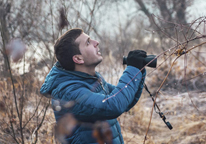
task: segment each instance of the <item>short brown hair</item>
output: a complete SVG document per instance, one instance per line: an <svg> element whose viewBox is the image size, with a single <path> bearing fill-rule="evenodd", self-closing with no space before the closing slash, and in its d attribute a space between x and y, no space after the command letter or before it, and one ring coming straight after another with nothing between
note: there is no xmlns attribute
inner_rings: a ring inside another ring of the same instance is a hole
<svg viewBox="0 0 206 144"><path fill-rule="evenodd" d="M60 63L64 69L73 71L75 68L74 62L72 58L73 56L77 54L81 54L79 48L79 43L76 43L75 41L83 32L83 30L78 28L74 28L76 29L71 29L69 30L59 38L56 42L54 46L55 54L57 59Z"/></svg>

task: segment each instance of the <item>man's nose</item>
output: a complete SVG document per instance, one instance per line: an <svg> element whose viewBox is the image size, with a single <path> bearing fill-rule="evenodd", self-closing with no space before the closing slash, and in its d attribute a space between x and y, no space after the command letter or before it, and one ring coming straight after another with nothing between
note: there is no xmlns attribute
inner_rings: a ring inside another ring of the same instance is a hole
<svg viewBox="0 0 206 144"><path fill-rule="evenodd" d="M95 40L94 41L94 47L97 47L99 44L99 42Z"/></svg>

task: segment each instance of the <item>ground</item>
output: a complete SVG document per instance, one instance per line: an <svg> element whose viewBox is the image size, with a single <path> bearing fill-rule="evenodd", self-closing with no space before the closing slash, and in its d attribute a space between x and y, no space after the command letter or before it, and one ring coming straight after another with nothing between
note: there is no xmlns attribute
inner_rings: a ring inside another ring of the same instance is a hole
<svg viewBox="0 0 206 144"><path fill-rule="evenodd" d="M205 107L206 101L206 93L204 92L199 93L193 92L188 93L184 93L176 95L166 95L166 91L165 93L158 97L157 102L161 110L166 116L166 121L169 121L174 128L170 131L157 113L153 112L151 123L147 137L146 143L149 144L206 144L206 111ZM145 97L141 99L137 105L129 112L121 116L120 120L124 137L125 143L128 144L142 144L144 140L146 132L148 127L152 109L153 103L150 97Z"/></svg>

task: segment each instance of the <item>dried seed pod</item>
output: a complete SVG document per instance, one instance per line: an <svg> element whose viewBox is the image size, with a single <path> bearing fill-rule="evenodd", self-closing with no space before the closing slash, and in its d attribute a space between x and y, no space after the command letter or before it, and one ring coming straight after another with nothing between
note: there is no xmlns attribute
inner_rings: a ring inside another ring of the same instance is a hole
<svg viewBox="0 0 206 144"><path fill-rule="evenodd" d="M96 122L94 126L93 135L97 140L98 143L101 144L107 143L108 144L112 144L112 132L108 123L107 122L103 122L97 121L99 122Z"/></svg>
<svg viewBox="0 0 206 144"><path fill-rule="evenodd" d="M64 116L58 121L56 127L55 125L55 130L56 136L59 140L62 143L66 143L65 138L65 136L68 136L72 134L74 130L78 123L77 121L72 114L68 113L70 114L67 114Z"/></svg>
<svg viewBox="0 0 206 144"><path fill-rule="evenodd" d="M59 28L60 30L67 26L68 26L69 23L66 17L65 12L63 8L62 7L59 11L60 15L59 20Z"/></svg>

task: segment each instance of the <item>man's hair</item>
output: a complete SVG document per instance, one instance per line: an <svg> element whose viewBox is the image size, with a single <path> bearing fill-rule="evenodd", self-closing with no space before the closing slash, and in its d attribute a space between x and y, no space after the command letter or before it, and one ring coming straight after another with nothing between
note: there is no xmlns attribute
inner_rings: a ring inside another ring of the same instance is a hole
<svg viewBox="0 0 206 144"><path fill-rule="evenodd" d="M64 69L73 71L75 69L75 65L73 60L72 57L77 54L81 54L79 48L79 43L76 43L75 41L83 32L83 30L78 28L74 28L76 29L71 29L69 30L59 38L56 42L54 46L55 54L57 59L60 63L61 65Z"/></svg>

